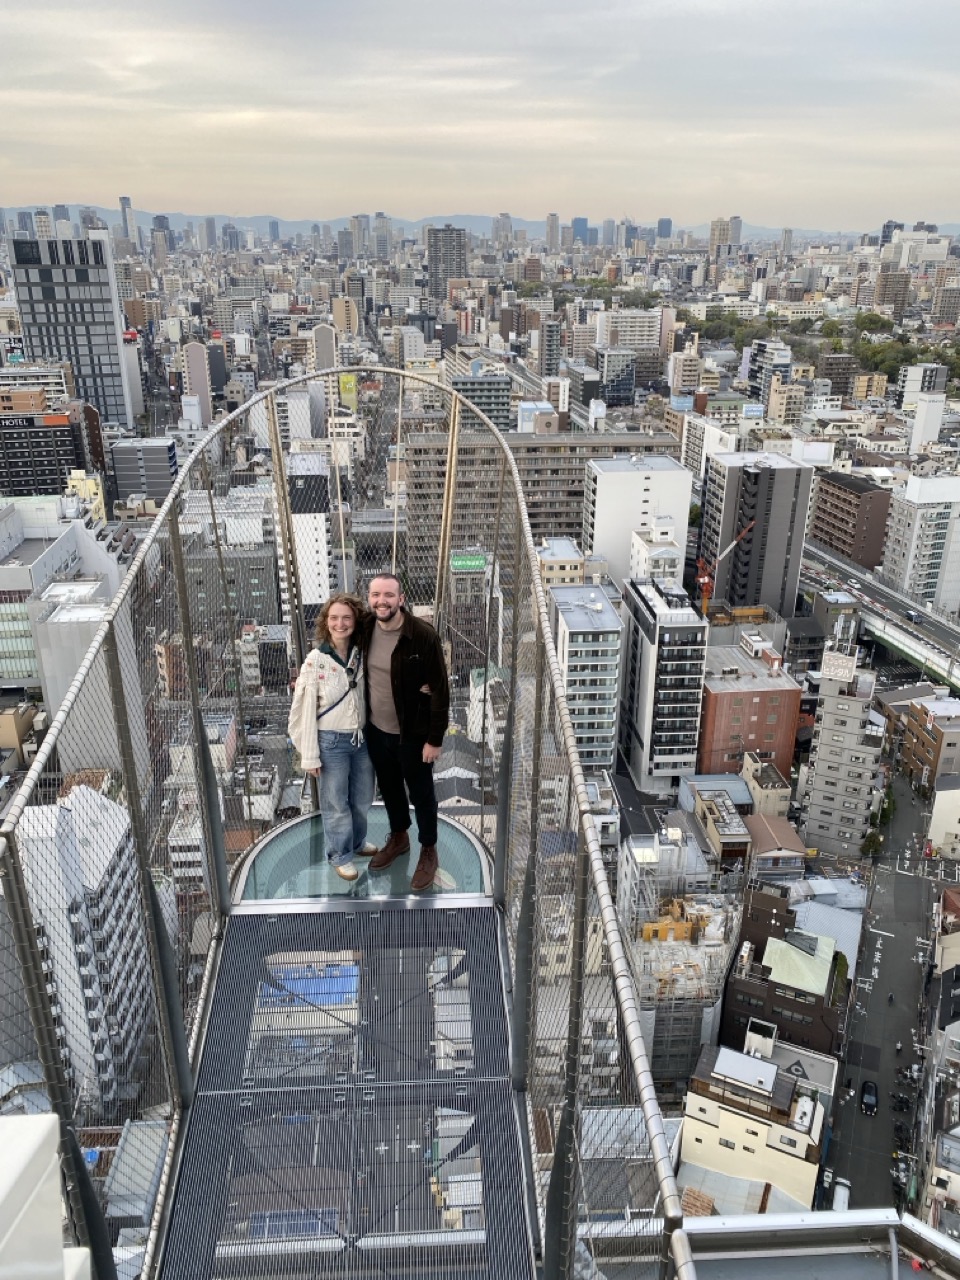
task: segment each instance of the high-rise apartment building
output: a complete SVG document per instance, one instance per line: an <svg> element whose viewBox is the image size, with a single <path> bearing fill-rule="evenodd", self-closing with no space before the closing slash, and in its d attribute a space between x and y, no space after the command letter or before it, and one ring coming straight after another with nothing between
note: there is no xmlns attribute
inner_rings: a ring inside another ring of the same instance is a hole
<svg viewBox="0 0 960 1280"><path fill-rule="evenodd" d="M548 254L555 254L560 252L560 222L558 214L554 213L548 213L546 220L546 245Z"/></svg>
<svg viewBox="0 0 960 1280"><path fill-rule="evenodd" d="M881 573L884 579L901 591L923 601L928 601L949 612L956 613L960 607L960 475L928 476L912 475L892 494Z"/></svg>
<svg viewBox="0 0 960 1280"><path fill-rule="evenodd" d="M213 421L211 381L207 347L202 343L194 341L185 344L182 349L183 395L195 397L199 400L200 425L206 427Z"/></svg>
<svg viewBox="0 0 960 1280"><path fill-rule="evenodd" d="M133 430L134 424L134 389L123 349L124 324L109 235L93 229L87 239L45 240L24 239L11 241L14 283L27 357L33 360L70 360L78 396L96 407L104 423L116 423Z"/></svg>
<svg viewBox="0 0 960 1280"><path fill-rule="evenodd" d="M856 356L851 353L841 352L834 352L824 349L819 354L816 367L817 377L828 379L831 385L831 393L846 398L852 397L854 381L859 371L859 362Z"/></svg>
<svg viewBox="0 0 960 1280"><path fill-rule="evenodd" d="M622 613L625 625L619 742L631 776L638 790L663 794L677 791L682 776L695 774L708 626L676 580L632 580L625 581Z"/></svg>
<svg viewBox="0 0 960 1280"><path fill-rule="evenodd" d="M857 669L855 656L828 650L823 656L819 683L808 672L808 678L818 696L816 716L808 764L801 769L797 792L801 805L801 828L808 846L833 855L856 855L868 831L874 792L874 779L880 758L883 736L883 723L875 723L870 709L876 680L873 673Z"/></svg>
<svg viewBox="0 0 960 1280"><path fill-rule="evenodd" d="M48 210L44 209L38 209L34 211L34 220L37 239L49 239L54 235L53 224Z"/></svg>
<svg viewBox="0 0 960 1280"><path fill-rule="evenodd" d="M176 446L174 440L166 437L148 438L135 437L118 440L112 445L111 452L117 494L124 502L133 494L141 494L158 502L162 501L169 492L177 473Z"/></svg>
<svg viewBox="0 0 960 1280"><path fill-rule="evenodd" d="M539 341L538 372L542 378L558 377L562 343L562 326L560 320L541 317L539 333Z"/></svg>
<svg viewBox="0 0 960 1280"><path fill-rule="evenodd" d="M628 347L635 350L659 346L661 334L662 315L660 310L647 310L636 308L624 308L619 310L599 312L596 316L596 342L601 345Z"/></svg>
<svg viewBox="0 0 960 1280"><path fill-rule="evenodd" d="M780 339L758 339L753 342L748 352L744 351L744 361L746 365L746 380L749 384L751 398L758 400L766 406L768 404L772 380L775 374L780 374L782 382L789 382L792 359L791 348Z"/></svg>
<svg viewBox="0 0 960 1280"><path fill-rule="evenodd" d="M615 768L617 746L617 718L619 697L622 623L619 615L601 589L583 585L557 585L549 589L548 602L554 639L580 758L589 771Z"/></svg>
<svg viewBox="0 0 960 1280"><path fill-rule="evenodd" d="M709 250L711 260L715 257L719 246L727 246L731 244L731 219L720 217L712 220L710 225Z"/></svg>
<svg viewBox="0 0 960 1280"><path fill-rule="evenodd" d="M495 374L453 376L450 381L451 388L472 403L483 413L502 431L509 431L510 419L511 381L509 377ZM477 425L477 420L474 416L471 423L469 412L462 425L468 428Z"/></svg>
<svg viewBox="0 0 960 1280"><path fill-rule="evenodd" d="M685 546L691 501L692 473L672 456L635 456L592 459L586 465L584 502L583 548L586 553L602 556L608 562L610 575L618 585L629 574L633 530L654 529L659 521L669 523L679 546Z"/></svg>
<svg viewBox="0 0 960 1280"><path fill-rule="evenodd" d="M55 803L30 806L19 829L19 843L49 989L56 995L53 1005L58 1045L69 1078L94 1119L106 1117L136 1079L137 1058L150 1027L149 965L143 915L131 906L140 900L128 813L124 807L87 784L64 787Z"/></svg>
<svg viewBox="0 0 960 1280"><path fill-rule="evenodd" d="M898 322L902 319L909 299L910 279L910 271L904 270L888 269L889 264L882 264L874 285L874 306L879 307L890 307L894 321Z"/></svg>
<svg viewBox="0 0 960 1280"><path fill-rule="evenodd" d="M430 297L439 300L446 300L449 280L465 277L467 273L466 230L447 223L441 228L434 227L429 230L427 240L428 276L428 292Z"/></svg>
<svg viewBox="0 0 960 1280"><path fill-rule="evenodd" d="M793 618L814 469L775 453L717 453L707 460L703 489L700 552L709 567L715 564L713 596L735 607L766 604L783 617ZM733 548L720 558L738 538Z"/></svg>
<svg viewBox="0 0 960 1280"><path fill-rule="evenodd" d="M587 363L599 372L599 397L609 407L633 405L636 386L636 353L629 347L596 344L589 347L586 354Z"/></svg>
<svg viewBox="0 0 960 1280"><path fill-rule="evenodd" d="M837 472L821 472L817 478L811 510L808 538L871 571L883 561L887 524L892 492L863 477Z"/></svg>
<svg viewBox="0 0 960 1280"><path fill-rule="evenodd" d="M916 409L920 394L938 394L946 391L948 370L947 366L933 363L924 363L913 365L903 365L899 372L896 391L896 404L899 409Z"/></svg>

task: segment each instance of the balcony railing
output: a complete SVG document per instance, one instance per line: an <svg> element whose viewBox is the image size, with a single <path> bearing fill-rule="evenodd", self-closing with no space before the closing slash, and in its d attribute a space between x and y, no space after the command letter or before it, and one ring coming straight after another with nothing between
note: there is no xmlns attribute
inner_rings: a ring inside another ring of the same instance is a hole
<svg viewBox="0 0 960 1280"><path fill-rule="evenodd" d="M0 933L0 962L22 974L22 988L0 1010L26 1086L42 1067L43 1089L32 1083L32 1105L57 1114L68 1228L79 1243L110 1251L99 1211L109 1200L108 1170L124 1132L143 1136L142 1184L159 1190L146 1201L144 1278L158 1275L166 1202L195 1089L199 1047L236 873L267 827L315 803L286 742L291 680L308 650L313 615L331 589L360 589L379 570L400 575L410 607L431 616L445 645L452 684L451 744L475 761L477 803L451 812L485 847L505 941L512 1023L511 1080L525 1124L531 1231L547 1277L569 1277L584 1251L616 1253L618 1274L694 1276L671 1159L641 1033L637 998L622 944L548 620L547 605L517 470L504 437L471 408L471 447L484 436L488 483L459 483L461 397L425 379L374 366L313 373L261 393L212 428L185 464L97 631L3 824L0 880L11 930ZM115 865L123 865L136 882L135 911L123 949L97 958L104 990L132 970L142 975L122 1055L92 1039L78 987L70 902L109 887ZM613 1035L601 1075L585 1049L598 1008L609 1011ZM253 771L269 776L270 812L252 803ZM571 940L564 963L554 957L558 902ZM455 582L464 573L479 579L463 604ZM645 1176L620 1177L623 1158L646 1169ZM49 991L38 936L57 980ZM603 1125L586 1113L602 1094Z"/></svg>

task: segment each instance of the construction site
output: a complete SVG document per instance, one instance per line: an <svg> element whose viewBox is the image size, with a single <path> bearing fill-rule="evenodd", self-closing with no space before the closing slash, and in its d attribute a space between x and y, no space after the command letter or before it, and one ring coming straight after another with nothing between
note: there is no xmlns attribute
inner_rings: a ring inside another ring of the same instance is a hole
<svg viewBox="0 0 960 1280"><path fill-rule="evenodd" d="M681 828L667 828L648 837L632 837L621 846L618 906L624 944L637 987L645 1043L651 1048L651 1067L660 1097L682 1099L703 1045L716 1042L726 977L730 967L738 934L742 905L736 897L715 891L716 873L695 844Z"/></svg>

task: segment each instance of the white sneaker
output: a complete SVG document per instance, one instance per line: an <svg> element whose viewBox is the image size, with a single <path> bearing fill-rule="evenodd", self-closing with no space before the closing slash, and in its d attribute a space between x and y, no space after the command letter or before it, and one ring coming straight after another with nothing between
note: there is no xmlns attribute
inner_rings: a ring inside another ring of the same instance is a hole
<svg viewBox="0 0 960 1280"><path fill-rule="evenodd" d="M355 851L354 857L359 856L368 857L378 852L378 846L367 840L359 850Z"/></svg>
<svg viewBox="0 0 960 1280"><path fill-rule="evenodd" d="M359 874L356 867L353 862L348 862L343 864L335 865L334 869L339 876L345 880L349 881L353 881L357 879Z"/></svg>

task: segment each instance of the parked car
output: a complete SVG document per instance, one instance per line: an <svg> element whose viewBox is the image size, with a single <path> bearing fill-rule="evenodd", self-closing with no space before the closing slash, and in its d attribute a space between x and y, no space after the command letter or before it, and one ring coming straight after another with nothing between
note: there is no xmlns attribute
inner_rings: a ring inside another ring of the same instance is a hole
<svg viewBox="0 0 960 1280"><path fill-rule="evenodd" d="M870 1080L865 1080L861 1086L860 1097L860 1106L863 1113L869 1116L875 1116L878 1108L878 1091L876 1083Z"/></svg>

